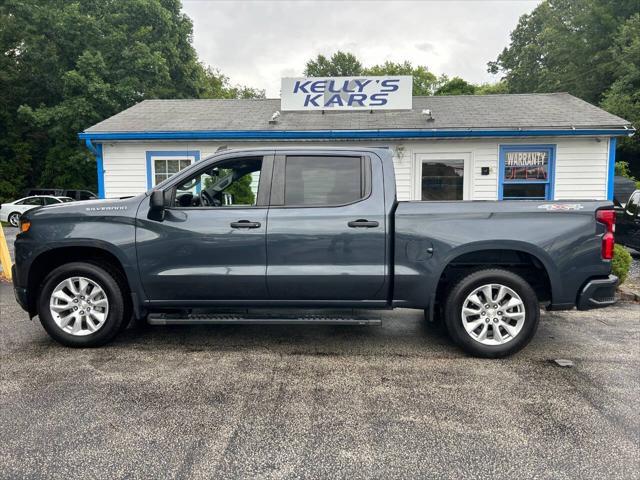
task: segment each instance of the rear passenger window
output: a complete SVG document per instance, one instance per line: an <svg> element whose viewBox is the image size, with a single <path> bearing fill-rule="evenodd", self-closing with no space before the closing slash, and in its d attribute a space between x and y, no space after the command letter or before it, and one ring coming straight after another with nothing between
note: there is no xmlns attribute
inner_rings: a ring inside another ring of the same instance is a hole
<svg viewBox="0 0 640 480"><path fill-rule="evenodd" d="M299 156L287 156L285 167L285 205L314 206L326 206L348 204L363 198L364 190L363 159L359 157Z"/></svg>
<svg viewBox="0 0 640 480"><path fill-rule="evenodd" d="M23 205L39 205L37 206L43 205L43 201L41 197L31 197L33 198L28 198L20 202L18 202L18 204Z"/></svg>

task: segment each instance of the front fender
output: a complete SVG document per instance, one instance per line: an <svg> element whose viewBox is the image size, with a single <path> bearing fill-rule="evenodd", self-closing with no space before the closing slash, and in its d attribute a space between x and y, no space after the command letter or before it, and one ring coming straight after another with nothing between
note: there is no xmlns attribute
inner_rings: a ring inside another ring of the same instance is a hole
<svg viewBox="0 0 640 480"><path fill-rule="evenodd" d="M31 279L32 274L47 256L60 254L81 261L90 261L96 252L105 252L118 261L124 272L135 303L144 302L143 293L137 271L137 262L135 244L135 219L123 216L110 218L106 221L99 217L85 217L80 221L73 221L69 218L51 216L43 218L36 218L28 232L18 235L15 243L16 285L25 288L33 287ZM88 249L81 253L80 249ZM135 305L137 312L139 305Z"/></svg>

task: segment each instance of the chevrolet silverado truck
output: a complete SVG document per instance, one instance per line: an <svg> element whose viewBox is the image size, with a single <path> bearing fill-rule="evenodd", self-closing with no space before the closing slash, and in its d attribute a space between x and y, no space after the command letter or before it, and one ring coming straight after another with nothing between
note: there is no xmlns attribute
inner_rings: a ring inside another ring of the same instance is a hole
<svg viewBox="0 0 640 480"><path fill-rule="evenodd" d="M522 349L532 338L538 326L541 306L550 310L599 308L613 304L617 278L611 274L615 215L612 203L603 201L397 201L392 152L382 148L270 148L224 151L159 181L152 191L125 200L97 200L35 209L24 214L15 244L14 286L17 300L33 319L37 314L45 330L60 343L74 347L101 346L114 338L132 319L150 324L249 323L348 324L379 324L386 308L424 309L427 320L443 322L452 339L471 355L501 358Z"/></svg>

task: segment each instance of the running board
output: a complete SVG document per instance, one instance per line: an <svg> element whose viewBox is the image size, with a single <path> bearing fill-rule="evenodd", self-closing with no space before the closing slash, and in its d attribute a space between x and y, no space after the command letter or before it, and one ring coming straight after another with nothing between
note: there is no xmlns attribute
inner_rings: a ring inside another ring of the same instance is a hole
<svg viewBox="0 0 640 480"><path fill-rule="evenodd" d="M151 325L192 325L215 324L250 324L299 325L350 325L373 326L381 325L381 318L367 318L358 316L330 315L317 314L313 315L289 313L284 314L280 313L267 314L263 313L257 314L211 313L202 314L198 313L188 314L157 313L147 315L147 322Z"/></svg>

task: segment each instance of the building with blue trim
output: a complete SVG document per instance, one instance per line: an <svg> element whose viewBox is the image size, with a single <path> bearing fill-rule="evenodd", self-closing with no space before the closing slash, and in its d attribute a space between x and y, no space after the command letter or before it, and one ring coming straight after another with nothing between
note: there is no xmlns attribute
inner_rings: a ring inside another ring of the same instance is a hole
<svg viewBox="0 0 640 480"><path fill-rule="evenodd" d="M390 148L394 153L399 200L612 199L616 138L633 135L635 131L629 122L566 93L552 94L414 97L412 110L340 111L312 111L280 112L280 99L186 100L146 100L78 134L97 159L99 194L101 198L134 195L147 190L177 171L222 149L258 146L324 145L347 146L355 144Z"/></svg>

